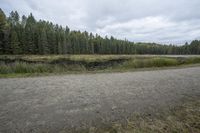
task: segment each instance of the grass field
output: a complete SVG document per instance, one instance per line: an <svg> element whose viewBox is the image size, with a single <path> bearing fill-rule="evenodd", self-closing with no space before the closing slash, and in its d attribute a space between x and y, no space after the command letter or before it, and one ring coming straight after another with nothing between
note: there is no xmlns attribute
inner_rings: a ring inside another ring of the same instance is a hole
<svg viewBox="0 0 200 133"><path fill-rule="evenodd" d="M97 72L104 71L108 72L117 71L122 71L135 70L141 68L151 68L168 67L177 66L200 63L200 56L169 56L161 55L163 56L153 55L0 55L0 77L5 77L26 76L37 75L53 73L69 73L92 72Z"/></svg>

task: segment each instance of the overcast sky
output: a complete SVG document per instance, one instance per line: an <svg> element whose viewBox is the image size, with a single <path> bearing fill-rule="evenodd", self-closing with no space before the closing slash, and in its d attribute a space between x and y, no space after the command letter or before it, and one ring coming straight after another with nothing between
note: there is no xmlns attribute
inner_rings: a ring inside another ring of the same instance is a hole
<svg viewBox="0 0 200 133"><path fill-rule="evenodd" d="M200 0L131 0L0 0L0 6L4 11L8 15L10 11L14 10L18 11L21 16L23 14L28 15L31 11L37 20L41 19L48 20L53 22L64 26L67 25L73 30L79 30L83 31L86 30L89 32L97 33L103 36L107 35L109 36L111 35L117 38L122 39L126 39L137 42L139 41L146 42L172 43L177 44L184 43L185 41L189 41L193 39L200 39Z"/></svg>

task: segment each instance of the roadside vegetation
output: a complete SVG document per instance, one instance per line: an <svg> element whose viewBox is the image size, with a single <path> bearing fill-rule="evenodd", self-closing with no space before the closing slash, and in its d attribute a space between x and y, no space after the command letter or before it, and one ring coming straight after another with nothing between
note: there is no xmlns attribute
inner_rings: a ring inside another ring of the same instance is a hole
<svg viewBox="0 0 200 133"><path fill-rule="evenodd" d="M153 114L147 113L149 114L134 113L131 118L126 120L127 122L128 123L123 125L118 122L114 122L111 124L106 126L106 125L102 127L92 127L88 129L85 129L84 132L99 133L199 133L200 131L200 101L198 100L189 100L181 105L168 109L164 109L159 112Z"/></svg>
<svg viewBox="0 0 200 133"><path fill-rule="evenodd" d="M136 70L140 68L151 68L168 67L177 66L200 63L200 57L197 56L193 57L168 57L164 56L132 55L57 55L41 56L37 55L23 56L2 55L0 58L0 77L10 77L20 75L20 76L33 75L37 75L53 73L71 73L92 72L96 72L107 71L105 72Z"/></svg>

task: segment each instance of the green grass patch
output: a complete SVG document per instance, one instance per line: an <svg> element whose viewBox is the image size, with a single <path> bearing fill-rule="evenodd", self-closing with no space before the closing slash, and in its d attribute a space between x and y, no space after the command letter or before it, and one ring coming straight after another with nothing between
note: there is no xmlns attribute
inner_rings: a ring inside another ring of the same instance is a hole
<svg viewBox="0 0 200 133"><path fill-rule="evenodd" d="M164 67L171 66L175 66L179 64L177 60L176 59L168 58L164 58L154 57L156 58L142 59L135 59L128 61L121 65L122 69L126 69L139 68L157 67Z"/></svg>
<svg viewBox="0 0 200 133"><path fill-rule="evenodd" d="M17 73L15 74L22 73L20 74L26 73L30 73L28 74L35 73L60 73L70 71L83 71L85 70L84 66L78 65L79 64L71 65L63 65L49 64L45 64L39 63L33 64L21 62L16 62L9 64L1 63L0 68L0 74L8 74Z"/></svg>

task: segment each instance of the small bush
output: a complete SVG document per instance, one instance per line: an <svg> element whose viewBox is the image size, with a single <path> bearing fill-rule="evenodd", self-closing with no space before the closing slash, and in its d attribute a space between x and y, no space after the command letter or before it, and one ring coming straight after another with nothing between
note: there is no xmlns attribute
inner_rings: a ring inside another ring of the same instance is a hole
<svg viewBox="0 0 200 133"><path fill-rule="evenodd" d="M12 68L11 70L10 66L5 65L7 64L1 63L0 68L0 73L3 74L7 74L12 72Z"/></svg>

